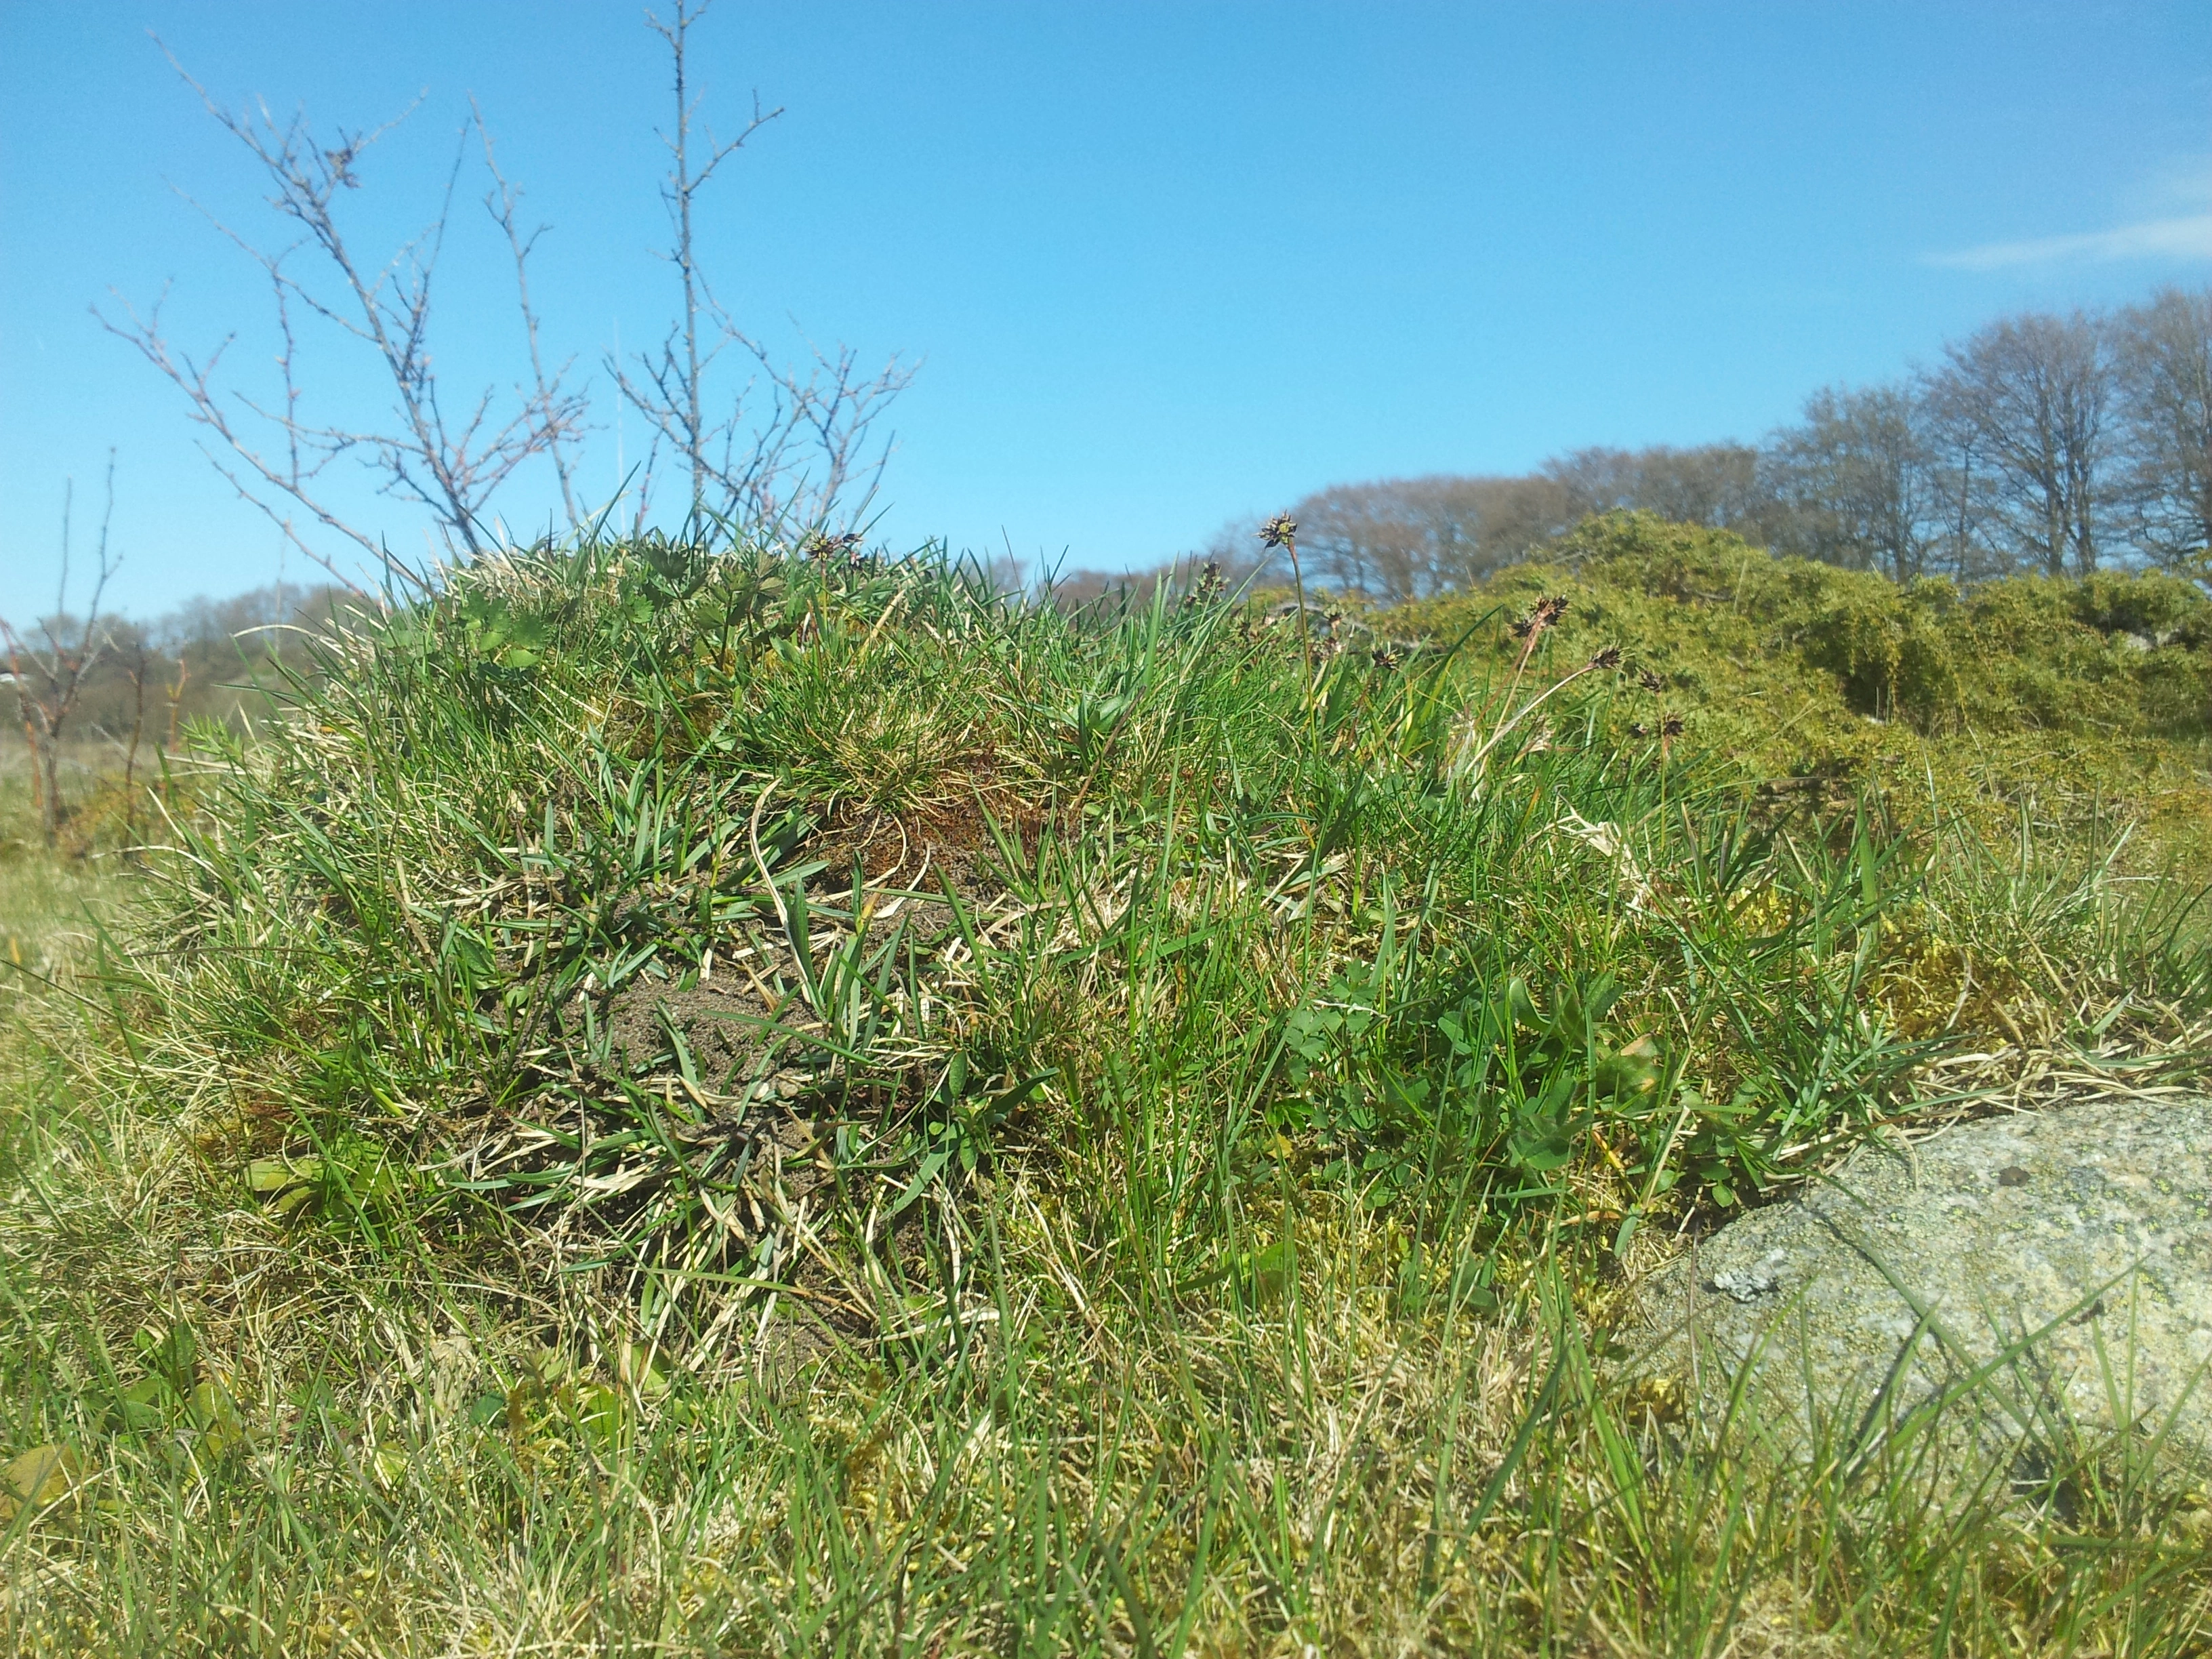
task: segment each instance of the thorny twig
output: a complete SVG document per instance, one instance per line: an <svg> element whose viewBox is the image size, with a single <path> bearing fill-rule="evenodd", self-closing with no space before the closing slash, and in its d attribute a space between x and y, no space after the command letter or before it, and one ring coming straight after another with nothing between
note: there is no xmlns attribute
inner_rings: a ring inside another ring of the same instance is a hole
<svg viewBox="0 0 2212 1659"><path fill-rule="evenodd" d="M665 442L689 471L691 519L741 519L784 528L795 539L828 526L837 515L857 520L876 491L890 452L890 441L872 447L872 429L891 400L911 383L915 369L894 356L873 378L861 378L855 351L842 345L830 354L809 344L811 366L780 365L763 343L738 327L715 295L697 258L694 216L695 201L720 165L783 111L755 106L744 129L726 142L706 131L703 162L693 147L699 102L690 79L689 34L712 3L678 0L671 19L647 13L647 22L669 46L677 117L672 131L660 134L671 155L671 169L661 188L675 240L663 256L677 269L683 310L656 351L626 365L611 356L606 363L619 395L647 420L653 436L638 509L642 519L659 449ZM719 421L707 416L706 379L724 352L732 346L751 360L751 375Z"/></svg>
<svg viewBox="0 0 2212 1659"><path fill-rule="evenodd" d="M484 520L495 494L532 457L550 455L568 494L565 444L580 428L586 400L563 388L565 369L545 373L527 288L527 258L538 233L522 236L514 222L518 193L499 174L487 135L484 152L495 184L486 205L508 236L535 380L509 416L494 424L495 389L487 388L462 412L448 414L429 351L434 275L462 161L458 150L436 218L378 269L362 264L338 222L338 192L360 188L357 163L401 118L321 144L301 113L280 124L265 105L241 115L224 107L170 55L169 61L218 125L246 149L273 188L266 204L298 228L295 240L272 252L204 209L211 223L261 270L270 284L278 343L279 402L267 404L215 378L235 331L201 359L176 347L162 328L160 300L143 314L122 301L123 321L94 308L103 326L131 343L187 396L191 416L216 439L202 450L240 496L267 515L292 544L357 593L362 588L300 532L298 514L356 547L392 578L419 588L424 577L391 554L383 539L343 518L331 500L325 473L332 462L350 456L377 477L379 492L427 509L451 550L471 558L484 550ZM393 425L362 429L303 415L297 316L303 312L374 352L394 392ZM337 281L329 295L293 273L292 258L305 247L320 254ZM268 430L264 439L240 422L240 411Z"/></svg>

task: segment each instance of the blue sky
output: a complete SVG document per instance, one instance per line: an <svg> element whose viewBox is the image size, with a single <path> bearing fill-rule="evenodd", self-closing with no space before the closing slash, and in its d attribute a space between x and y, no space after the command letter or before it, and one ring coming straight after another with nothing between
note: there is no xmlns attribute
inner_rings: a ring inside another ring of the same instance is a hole
<svg viewBox="0 0 2212 1659"><path fill-rule="evenodd" d="M721 3L696 41L708 116L726 128L758 94L788 112L752 141L705 205L703 249L732 308L758 326L923 360L900 407L884 533L1087 565L1144 564L1201 544L1221 523L1340 480L1435 471L1512 471L1570 446L1758 437L1821 383L1883 379L2004 311L2126 301L2166 282L2212 282L2212 5L2145 4L1204 4ZM64 477L77 478L80 547L108 447L116 447L119 597L142 613L275 578L279 538L207 467L176 392L88 314L112 290L142 305L169 284L168 322L195 349L240 331L234 362L257 374L269 359L264 289L185 196L260 233L245 160L162 60L150 30L217 96L356 128L423 102L363 167L356 235L380 249L429 216L473 93L547 234L534 277L550 340L585 366L657 333L672 310L653 126L667 119L665 62L634 3L0 0L0 616L51 603ZM479 213L465 195L444 279L439 367L453 386L514 375L514 321ZM618 479L616 416L603 376L586 483L604 496ZM334 357L310 383L336 412L378 389ZM421 521L374 501L354 502L399 547L421 546ZM537 480L504 501L511 523L542 523L549 496Z"/></svg>

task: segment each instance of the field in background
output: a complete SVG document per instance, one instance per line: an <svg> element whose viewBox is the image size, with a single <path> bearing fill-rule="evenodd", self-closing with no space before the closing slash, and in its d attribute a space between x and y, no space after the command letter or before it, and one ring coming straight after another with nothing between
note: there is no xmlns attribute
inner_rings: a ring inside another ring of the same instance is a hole
<svg viewBox="0 0 2212 1659"><path fill-rule="evenodd" d="M41 843L37 817L33 808L27 751L21 743L0 758L0 957L9 967L0 969L0 1006L13 1011L41 990L40 980L55 976L81 945L86 906L104 899L117 859L113 854L89 859L49 854ZM75 799L98 799L109 776L99 760L72 754L61 769L66 788Z"/></svg>
<svg viewBox="0 0 2212 1659"><path fill-rule="evenodd" d="M481 566L432 607L331 651L299 716L243 743L209 730L177 843L129 866L109 837L72 860L0 827L0 935L25 965L1 993L0 1249L8 1498L0 1622L22 1652L2198 1652L2212 1631L2203 1472L2156 1464L2140 1437L2058 1432L2033 1467L1978 1463L1914 1419L1790 1458L1698 1400L1625 1379L1607 1331L1635 1274L1875 1131L2080 1091L2199 1078L2207 1052L2207 604L2175 583L2010 584L1966 598L1773 560L1723 535L1616 518L1462 600L1334 620L1204 592L1073 616L1016 606L947 569L606 547Z"/></svg>

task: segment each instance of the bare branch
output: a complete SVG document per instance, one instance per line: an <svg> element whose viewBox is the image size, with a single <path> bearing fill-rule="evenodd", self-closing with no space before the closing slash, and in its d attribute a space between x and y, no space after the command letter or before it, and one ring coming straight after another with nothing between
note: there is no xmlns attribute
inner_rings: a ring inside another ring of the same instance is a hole
<svg viewBox="0 0 2212 1659"><path fill-rule="evenodd" d="M677 0L672 22L648 11L647 22L668 45L672 55L676 119L673 135L661 135L672 156L672 167L661 192L671 217L676 241L666 257L678 267L683 297L682 316L663 349L663 362L654 377L661 406L658 410L637 404L688 460L691 477L690 514L696 518L704 511L710 469L707 458L711 441L702 412L703 376L720 343L702 355L700 336L702 319L721 324L724 317L706 286L696 260L693 217L695 197L722 161L782 110L763 112L756 97L752 118L735 139L718 144L708 132L707 162L695 171L692 163L691 131L699 103L689 88L689 31L707 13L713 1ZM679 334L684 353L679 365L674 350Z"/></svg>
<svg viewBox="0 0 2212 1659"><path fill-rule="evenodd" d="M506 237L514 264L518 304L524 326L533 382L532 403L543 415L562 410L568 416L550 430L544 445L558 479L563 507L571 526L580 521L567 447L583 416L584 399L563 394L562 382L575 362L573 355L549 376L542 356L538 319L529 296L528 258L548 227L540 225L524 236L519 232L515 212L523 192L511 185L498 166L492 137L473 96L470 102L494 189L485 197L485 206Z"/></svg>
<svg viewBox="0 0 2212 1659"><path fill-rule="evenodd" d="M84 617L79 621L68 614L74 479L64 486L61 569L54 614L36 624L44 646L33 647L8 619L0 617L0 648L6 651L20 722L33 750L34 793L46 845L55 845L66 814L59 793L58 761L61 741L78 702L85 678L111 642L100 623L105 592L121 562L111 556L109 539L114 500L115 450L110 449L105 478L105 501L96 550L96 574Z"/></svg>
<svg viewBox="0 0 2212 1659"><path fill-rule="evenodd" d="M1938 427L1954 445L1970 443L1988 465L1995 520L2017 556L2054 576L2094 571L2112 509L2104 485L2111 440L2106 426L2113 380L2110 345L2095 321L2079 311L2069 316L2030 313L2002 319L1944 349L1946 362L1929 380L1928 399Z"/></svg>
<svg viewBox="0 0 2212 1659"><path fill-rule="evenodd" d="M915 369L894 357L873 378L863 378L849 347L827 354L809 344L810 364L787 367L730 318L699 263L695 240L694 201L721 163L782 111L763 110L756 96L750 121L735 137L723 143L707 134L703 161L694 143L699 104L689 76L690 32L709 8L679 0L670 19L648 12L647 21L670 51L677 121L662 136L672 164L660 190L674 240L664 256L677 270L683 309L657 351L607 363L618 395L646 419L656 448L664 441L689 470L692 519L739 519L796 537L822 528L841 514L857 520L879 485L892 444L873 442L874 428L891 400L910 383ZM715 420L705 414L708 373L732 348L751 361L752 371Z"/></svg>
<svg viewBox="0 0 2212 1659"><path fill-rule="evenodd" d="M368 131L338 131L332 143L319 141L301 113L280 123L264 104L241 115L223 107L163 49L213 119L243 146L262 176L268 209L299 228L292 241L272 252L209 213L210 223L265 273L271 292L278 397L264 400L216 379L229 336L201 363L173 345L161 329L159 302L143 317L125 302L121 319L94 310L103 326L131 343L185 395L191 415L216 441L202 447L228 483L282 528L287 541L357 592L362 590L297 532L297 516L365 553L390 576L418 587L428 579L392 556L383 538L342 515L325 487L330 464L343 458L366 469L380 493L428 513L450 553L472 558L484 550L483 529L494 498L533 457L550 459L573 524L576 518L569 450L586 416L586 399L564 386L569 364L548 369L528 289L528 258L540 231L523 234L515 217L521 194L501 174L489 132L472 103L434 218L377 267L362 261L349 240L336 210L342 193L360 189L365 155L413 110ZM532 377L507 398L489 386L449 416L431 353L437 270L472 129L493 183L484 204L509 242ZM389 422L358 425L309 416L302 395L301 321L322 324L374 353L393 395ZM321 292L295 274L298 252L313 247L328 289Z"/></svg>
<svg viewBox="0 0 2212 1659"><path fill-rule="evenodd" d="M262 512L283 530L288 541L354 592L366 596L368 592L331 559L297 535L291 517L276 504L278 494L305 508L316 522L351 542L410 585L417 580L414 572L396 562L371 538L343 520L320 501L310 487L329 461L343 452L343 446L328 445L320 459L311 463L304 458L311 431L290 415L264 411L237 393L232 401L276 427L286 447L283 462L273 461L247 442L231 421L224 404L211 384L216 368L235 336L227 337L203 364L173 348L160 327L160 300L143 318L118 296L130 321L120 324L94 309L103 328L131 343L186 395L191 420L210 430L236 459L228 464L203 442L201 452L240 497ZM287 311L280 301L279 317L283 344L278 360L287 410L296 406L298 392L293 372L294 343Z"/></svg>

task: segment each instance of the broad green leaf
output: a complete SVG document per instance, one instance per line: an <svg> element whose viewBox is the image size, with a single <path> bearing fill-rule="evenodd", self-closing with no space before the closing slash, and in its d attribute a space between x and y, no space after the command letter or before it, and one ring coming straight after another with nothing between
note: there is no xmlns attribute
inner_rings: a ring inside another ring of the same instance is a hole
<svg viewBox="0 0 2212 1659"><path fill-rule="evenodd" d="M21 1504L41 1509L58 1502L73 1492L82 1477L81 1464L74 1449L65 1445L45 1444L19 1454L8 1463L5 1472L5 1516L11 1519Z"/></svg>

